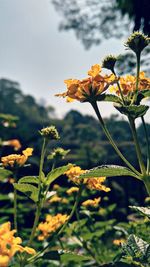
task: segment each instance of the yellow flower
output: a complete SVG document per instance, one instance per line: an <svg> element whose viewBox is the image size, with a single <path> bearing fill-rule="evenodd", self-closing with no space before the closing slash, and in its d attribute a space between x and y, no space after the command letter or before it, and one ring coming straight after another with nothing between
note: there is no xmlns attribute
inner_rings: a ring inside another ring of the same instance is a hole
<svg viewBox="0 0 150 267"><path fill-rule="evenodd" d="M52 196L48 202L50 203L54 203L61 202L62 198L56 195Z"/></svg>
<svg viewBox="0 0 150 267"><path fill-rule="evenodd" d="M100 196L99 198L94 198L94 200L89 199L89 200L84 201L82 204L82 206L86 207L90 206L95 207L97 207L101 200Z"/></svg>
<svg viewBox="0 0 150 267"><path fill-rule="evenodd" d="M79 166L74 166L76 167L72 167L66 172L65 173L70 180L76 184L80 184L83 183L88 187L86 188L102 191L109 192L110 190L110 188L106 187L103 183L105 182L106 178L107 177L95 177L89 178L79 179L79 176L87 172L86 170L82 170Z"/></svg>
<svg viewBox="0 0 150 267"><path fill-rule="evenodd" d="M47 215L46 217L46 221L45 222L41 222L38 226L38 230L42 232L38 237L38 240L42 240L41 241L49 237L50 234L54 232L59 228L68 220L69 216L58 213L56 216Z"/></svg>
<svg viewBox="0 0 150 267"><path fill-rule="evenodd" d="M71 102L74 100L80 101L81 102L90 101L91 98L97 98L102 93L108 89L109 85L113 84L115 83L117 79L116 78L113 74L109 75L103 75L105 76L100 75L101 70L101 66L98 64L94 64L88 72L89 77L81 80L73 79L66 80L64 81L67 86L67 91L61 94L57 94L56 96L65 97L67 98L67 102Z"/></svg>
<svg viewBox="0 0 150 267"><path fill-rule="evenodd" d="M4 167L14 167L14 165L17 165L19 167L23 165L24 165L28 158L28 157L32 155L33 148L28 148L24 150L23 149L22 154L13 154L6 156L2 157L1 160L2 163Z"/></svg>
<svg viewBox="0 0 150 267"><path fill-rule="evenodd" d="M79 191L79 188L77 187L73 187L69 188L66 192L69 196L70 195L74 193Z"/></svg>
<svg viewBox="0 0 150 267"><path fill-rule="evenodd" d="M57 184L54 184L53 186L53 190L57 190L61 187Z"/></svg>
<svg viewBox="0 0 150 267"><path fill-rule="evenodd" d="M14 147L15 150L19 150L21 147L20 141L17 139L11 139L13 140L3 141L2 144L4 146L10 146Z"/></svg>
<svg viewBox="0 0 150 267"><path fill-rule="evenodd" d="M96 190L101 191L109 192L110 190L110 188L105 186L103 183L106 179L106 177L94 177L92 178L88 178L86 182L87 188Z"/></svg>
<svg viewBox="0 0 150 267"><path fill-rule="evenodd" d="M113 244L117 246L119 246L123 243L125 243L125 239L115 239L114 241L113 239Z"/></svg>
<svg viewBox="0 0 150 267"><path fill-rule="evenodd" d="M10 262L12 258L16 253L17 252L26 252L30 254L34 254L36 253L35 250L29 247L23 247L19 244L23 243L20 237L15 237L14 235L16 231L17 230L11 230L11 226L10 222L6 222L0 226L0 266L3 267L7 267Z"/></svg>
<svg viewBox="0 0 150 267"><path fill-rule="evenodd" d="M78 177L82 174L86 172L85 170L80 170L82 169L78 166L74 166L76 167L72 167L67 171L65 173L69 179L73 182L77 184L80 184L81 183L81 179L78 179Z"/></svg>
<svg viewBox="0 0 150 267"><path fill-rule="evenodd" d="M136 77L132 75L127 75L119 78L121 79L119 80L121 89L123 94L126 95L130 92L134 92L136 88ZM144 72L140 72L139 79L139 83L138 90L150 89L150 78L146 78ZM118 87L115 85L114 85L110 87L110 92L114 92L118 94L119 95L120 93Z"/></svg>

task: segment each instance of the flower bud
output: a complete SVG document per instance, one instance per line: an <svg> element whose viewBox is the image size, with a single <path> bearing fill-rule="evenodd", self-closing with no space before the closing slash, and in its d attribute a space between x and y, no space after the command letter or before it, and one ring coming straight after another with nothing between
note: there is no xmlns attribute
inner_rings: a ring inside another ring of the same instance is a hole
<svg viewBox="0 0 150 267"><path fill-rule="evenodd" d="M140 32L134 32L128 39L126 43L125 42L125 47L126 45L127 49L130 49L137 54L140 54L144 48L148 46L150 42L150 38L149 37L145 35Z"/></svg>
<svg viewBox="0 0 150 267"><path fill-rule="evenodd" d="M64 159L66 155L71 151L69 150L65 150L62 148L57 148L55 149L54 149L50 155L49 154L48 159L53 159L57 160Z"/></svg>
<svg viewBox="0 0 150 267"><path fill-rule="evenodd" d="M116 62L118 58L112 55L109 55L105 57L102 63L102 68L105 68L111 70L113 73L114 71L114 67Z"/></svg>
<svg viewBox="0 0 150 267"><path fill-rule="evenodd" d="M44 128L40 130L40 134L44 137L52 140L58 140L60 138L57 130L55 126L51 126Z"/></svg>

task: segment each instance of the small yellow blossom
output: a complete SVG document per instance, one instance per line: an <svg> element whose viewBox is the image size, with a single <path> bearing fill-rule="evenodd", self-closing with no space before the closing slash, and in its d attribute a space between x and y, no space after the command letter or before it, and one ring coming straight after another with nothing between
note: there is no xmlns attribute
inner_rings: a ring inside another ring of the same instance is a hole
<svg viewBox="0 0 150 267"><path fill-rule="evenodd" d="M57 184L54 184L53 186L53 190L57 190L61 187Z"/></svg>
<svg viewBox="0 0 150 267"><path fill-rule="evenodd" d="M90 206L93 207L97 207L101 200L100 196L99 198L94 198L94 200L90 199L83 202L82 205L82 206L86 207Z"/></svg>
<svg viewBox="0 0 150 267"><path fill-rule="evenodd" d="M89 77L81 80L73 79L66 80L64 81L67 87L67 91L66 92L61 94L57 94L56 96L65 97L67 98L67 102L71 102L74 100L76 100L82 102L89 101L92 97L96 98L101 94L108 89L109 85L114 84L117 80L115 76L116 75L110 74L112 75L105 75L103 76L100 74L101 70L101 66L98 64L94 64L88 72Z"/></svg>
<svg viewBox="0 0 150 267"><path fill-rule="evenodd" d="M104 184L103 184L106 179L106 177L94 177L92 178L88 178L86 182L87 188L101 191L109 192L110 190L110 188L105 186Z"/></svg>
<svg viewBox="0 0 150 267"><path fill-rule="evenodd" d="M11 154L7 156L2 157L1 160L2 163L4 167L14 167L14 165L20 166L19 167L24 165L28 158L28 157L32 155L33 148L28 148L24 150L23 149L22 154Z"/></svg>
<svg viewBox="0 0 150 267"><path fill-rule="evenodd" d="M113 242L114 245L119 246L123 243L125 243L125 239L114 239Z"/></svg>
<svg viewBox="0 0 150 267"><path fill-rule="evenodd" d="M7 267L9 264L12 258L16 253L17 252L25 252L29 254L34 254L36 253L35 250L29 247L23 247L19 244L23 243L20 237L15 237L14 235L16 231L17 230L11 230L11 226L10 222L6 222L0 226L0 266L3 267Z"/></svg>
<svg viewBox="0 0 150 267"><path fill-rule="evenodd" d="M59 213L55 216L48 215L46 216L46 220L45 222L41 222L38 226L38 230L42 232L38 237L38 240L42 240L41 241L49 237L50 234L54 232L59 228L68 220L69 216L68 217L65 213L64 215Z"/></svg>
<svg viewBox="0 0 150 267"><path fill-rule="evenodd" d="M48 202L51 203L56 203L61 202L62 198L56 195L52 196Z"/></svg>
<svg viewBox="0 0 150 267"><path fill-rule="evenodd" d="M69 196L70 195L74 193L79 191L79 188L77 187L73 187L69 188L66 192Z"/></svg>
<svg viewBox="0 0 150 267"><path fill-rule="evenodd" d="M95 177L89 178L79 179L79 176L87 172L86 170L82 170L79 166L74 166L76 167L72 167L65 173L70 180L76 184L84 183L87 187L87 188L97 190L108 192L110 191L110 188L106 187L103 183L105 182L106 178L107 177Z"/></svg>
<svg viewBox="0 0 150 267"><path fill-rule="evenodd" d="M127 95L130 92L134 92L136 88L136 77L132 75L125 75L127 76L122 76L119 81L120 85L123 95ZM145 73L144 72L140 72L139 79L139 83L138 90L141 90L150 89L150 78L145 77ZM121 93L116 85L112 85L111 87L110 85L110 92L114 92L119 95Z"/></svg>
<svg viewBox="0 0 150 267"><path fill-rule="evenodd" d="M10 146L14 147L15 150L19 150L21 148L21 144L19 140L17 139L11 139L13 140L3 141L2 144L4 146Z"/></svg>
<svg viewBox="0 0 150 267"><path fill-rule="evenodd" d="M76 167L72 167L67 171L65 173L69 179L73 182L77 184L80 184L81 183L81 179L78 179L78 177L82 174L86 172L86 171L81 169L79 166L74 166Z"/></svg>

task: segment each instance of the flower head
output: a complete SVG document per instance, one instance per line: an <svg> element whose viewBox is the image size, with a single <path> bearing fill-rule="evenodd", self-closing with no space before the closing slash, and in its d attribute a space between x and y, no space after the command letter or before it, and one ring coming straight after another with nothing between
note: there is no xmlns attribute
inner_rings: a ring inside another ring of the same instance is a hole
<svg viewBox="0 0 150 267"><path fill-rule="evenodd" d="M69 188L66 192L68 195L70 195L79 191L79 188L77 187L73 187Z"/></svg>
<svg viewBox="0 0 150 267"><path fill-rule="evenodd" d="M99 198L94 198L94 200L90 199L87 200L82 203L82 206L86 207L90 206L93 207L97 207L101 200L100 196Z"/></svg>
<svg viewBox="0 0 150 267"><path fill-rule="evenodd" d="M14 235L16 231L17 230L11 230L11 226L10 222L6 222L0 226L0 266L3 267L7 267L9 264L13 256L18 252L25 252L29 254L34 254L36 253L35 250L29 247L24 247L20 245L22 242L21 238L19 237L15 237Z"/></svg>
<svg viewBox="0 0 150 267"><path fill-rule="evenodd" d="M66 150L62 148L57 148L55 149L54 149L52 153L48 156L48 159L53 159L57 160L64 159L66 155L70 152L70 150Z"/></svg>
<svg viewBox="0 0 150 267"><path fill-rule="evenodd" d="M125 239L114 239L113 242L114 245L119 246L123 243L125 243Z"/></svg>
<svg viewBox="0 0 150 267"><path fill-rule="evenodd" d="M32 155L33 149L34 148L28 148L24 150L23 149L22 154L11 154L7 156L2 157L1 160L2 163L4 167L13 167L15 166L20 167L24 165L28 158L28 157Z"/></svg>
<svg viewBox="0 0 150 267"><path fill-rule="evenodd" d="M137 54L141 53L142 50L149 45L150 41L150 38L147 36L146 36L140 32L134 32L128 39L126 43L125 42L125 46L133 51Z"/></svg>
<svg viewBox="0 0 150 267"><path fill-rule="evenodd" d="M38 240L42 240L41 241L49 237L50 234L54 232L59 228L68 220L69 216L58 213L56 216L47 215L46 217L46 221L45 222L41 222L38 226L38 230L42 232L38 237Z"/></svg>
<svg viewBox="0 0 150 267"><path fill-rule="evenodd" d="M93 178L88 178L86 182L87 188L95 190L109 192L110 190L110 188L105 186L104 184L103 184L106 179L106 177L95 177Z"/></svg>
<svg viewBox="0 0 150 267"><path fill-rule="evenodd" d="M76 100L82 102L90 102L93 98L94 100L98 99L99 94L100 95L108 89L109 85L114 83L116 82L116 78L113 74L109 75L104 75L104 76L100 74L101 70L101 66L98 64L94 64L88 72L89 77L86 78L81 80L73 79L65 80L65 84L67 85L67 90L66 92L61 94L57 94L56 96L66 97L68 102L73 102L71 101Z"/></svg>
<svg viewBox="0 0 150 267"><path fill-rule="evenodd" d="M106 57L103 59L102 66L102 68L105 68L111 70L113 73L114 71L115 64L117 60L117 59L118 58L112 55L110 55Z"/></svg>
<svg viewBox="0 0 150 267"><path fill-rule="evenodd" d="M81 179L78 179L78 177L82 174L86 172L86 171L81 169L79 166L74 166L76 167L72 167L67 171L65 173L69 179L70 180L76 184L80 184L81 183Z"/></svg>
<svg viewBox="0 0 150 267"><path fill-rule="evenodd" d="M121 90L123 94L123 95L127 95L129 93L133 93L136 89L136 77L132 75L125 75L127 76L122 76L119 81ZM144 72L140 72L139 79L139 81L138 90L142 91L140 90L150 89L150 78L145 77L145 73ZM110 88L110 91L113 92L117 93L119 96L120 92L116 85L112 85Z"/></svg>
<svg viewBox="0 0 150 267"><path fill-rule="evenodd" d="M51 126L44 128L40 130L40 133L42 136L51 140L58 140L60 138L57 130L55 126Z"/></svg>

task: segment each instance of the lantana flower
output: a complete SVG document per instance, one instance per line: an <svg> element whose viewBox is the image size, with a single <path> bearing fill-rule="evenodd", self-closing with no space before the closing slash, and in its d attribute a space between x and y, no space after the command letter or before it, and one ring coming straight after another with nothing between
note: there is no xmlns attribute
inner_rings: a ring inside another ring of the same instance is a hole
<svg viewBox="0 0 150 267"><path fill-rule="evenodd" d="M119 81L121 90L123 94L124 95L128 95L126 94L131 93L135 91L136 89L136 77L132 75L128 75L120 77ZM145 77L145 73L144 72L140 72L139 79L138 90L143 90L150 89L150 78ZM119 95L120 93L120 92L117 85L114 85L110 86L110 91L115 93Z"/></svg>
<svg viewBox="0 0 150 267"><path fill-rule="evenodd" d="M11 154L7 156L2 157L1 160L3 166L6 167L12 167L16 166L20 167L24 165L28 158L28 157L32 155L33 149L34 148L27 148L21 152L23 153L21 154Z"/></svg>
<svg viewBox="0 0 150 267"><path fill-rule="evenodd" d="M0 226L0 266L3 267L7 267L9 264L13 256L18 252L25 252L29 254L35 254L36 252L34 249L26 246L26 247L21 246L22 241L20 237L15 237L14 235L16 232L16 230L11 230L11 224L10 222L6 222Z"/></svg>
<svg viewBox="0 0 150 267"><path fill-rule="evenodd" d="M42 232L38 237L38 240L42 241L43 240L49 237L50 234L54 232L59 228L68 220L69 216L65 214L64 215L60 213L58 213L58 214L54 216L50 215L48 215L46 216L46 220L45 222L41 222L38 226L38 230Z"/></svg>
<svg viewBox="0 0 150 267"><path fill-rule="evenodd" d="M3 141L2 144L4 146L11 146L15 149L13 150L19 150L21 148L21 144L19 140L17 139L10 139L12 140Z"/></svg>
<svg viewBox="0 0 150 267"><path fill-rule="evenodd" d="M75 100L82 102L90 102L93 98L96 99L100 95L107 90L110 85L115 83L117 79L114 74L108 75L104 75L100 74L102 69L100 65L98 64L94 64L88 72L89 77L86 78L81 80L73 79L66 80L64 81L67 87L67 91L61 94L57 94L56 96L65 97L67 98L67 102L71 102Z"/></svg>
<svg viewBox="0 0 150 267"><path fill-rule="evenodd" d="M73 167L72 167L66 172L65 173L69 179L70 180L74 183L78 185L82 183L86 185L87 188L90 189L101 191L109 192L110 190L110 188L105 186L103 183L105 182L106 178L107 177L97 177L89 178L79 179L79 176L87 172L86 170L82 170L79 166L75 166Z"/></svg>
<svg viewBox="0 0 150 267"><path fill-rule="evenodd" d="M90 206L93 207L97 207L101 200L100 196L99 198L94 198L94 200L90 199L87 200L82 203L82 206L86 207Z"/></svg>

